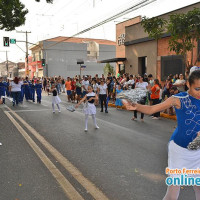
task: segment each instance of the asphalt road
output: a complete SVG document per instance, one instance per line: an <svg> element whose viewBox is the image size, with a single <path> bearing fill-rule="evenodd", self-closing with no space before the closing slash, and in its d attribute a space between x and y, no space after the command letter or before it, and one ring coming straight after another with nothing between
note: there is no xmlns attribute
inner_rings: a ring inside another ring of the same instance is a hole
<svg viewBox="0 0 200 200"><path fill-rule="evenodd" d="M100 129L96 130L93 125L91 117L89 120L87 133L84 132L84 116L80 107L76 112L70 112L65 108L70 104L66 102L66 96L62 94L61 113L52 114L51 103L51 96L44 96L42 99L42 104L27 102L17 107L12 107L10 102L6 100L6 106L0 104L0 142L3 144L0 147L0 200L60 200L71 199L64 190L59 180L61 180L60 176L53 176L54 169L60 172L70 183L75 190L86 200L94 199L127 200L161 200L166 192L165 176L164 171L167 164L167 144L176 124L175 121L165 119L153 120L149 116L145 116L144 122L129 120L134 113L109 107L108 114L99 112L101 108L97 108L97 122ZM44 163L44 156L39 157L25 139L22 135L23 131L37 144L36 149L41 149L55 167L48 167ZM190 200L195 199L192 188L184 186L181 190L180 200ZM38 140L32 133L34 131L52 146L48 148L44 147L44 143ZM58 153L54 156L51 150L54 147ZM66 158L70 164L63 165L62 162ZM59 153L64 157L60 157L56 157ZM15 121L10 121L11 117ZM92 190L97 196L93 195ZM69 166L73 163L73 167ZM97 191L100 191L99 196Z"/></svg>

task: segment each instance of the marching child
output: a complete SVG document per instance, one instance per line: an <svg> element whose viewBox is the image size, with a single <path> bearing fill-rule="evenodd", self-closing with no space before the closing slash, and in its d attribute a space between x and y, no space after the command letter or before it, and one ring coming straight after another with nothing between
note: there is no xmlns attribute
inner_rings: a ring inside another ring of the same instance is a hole
<svg viewBox="0 0 200 200"><path fill-rule="evenodd" d="M88 88L88 92L83 98L76 106L75 108L79 108L78 107L82 102L86 101L86 105L84 109L85 119L85 132L89 131L88 130L88 119L89 115L92 115L93 122L95 126L96 129L100 129L99 128L96 122L96 108L94 104L95 100L98 100L98 96L93 91L93 89L91 85L89 85Z"/></svg>
<svg viewBox="0 0 200 200"><path fill-rule="evenodd" d="M55 113L55 104L56 104L60 114L60 112L61 112L59 104L61 101L62 100L58 97L58 93L56 88L54 84L52 84L51 91L53 95L52 98L52 105L53 113Z"/></svg>
<svg viewBox="0 0 200 200"><path fill-rule="evenodd" d="M0 77L0 100L2 97L2 100L1 100L4 105L5 103L5 99L6 89L6 85L7 84L3 83L3 79L4 78Z"/></svg>
<svg viewBox="0 0 200 200"><path fill-rule="evenodd" d="M36 92L37 96L37 103L41 103L41 100L42 96L41 98L42 90L42 83L38 82L40 81L38 79L35 85Z"/></svg>

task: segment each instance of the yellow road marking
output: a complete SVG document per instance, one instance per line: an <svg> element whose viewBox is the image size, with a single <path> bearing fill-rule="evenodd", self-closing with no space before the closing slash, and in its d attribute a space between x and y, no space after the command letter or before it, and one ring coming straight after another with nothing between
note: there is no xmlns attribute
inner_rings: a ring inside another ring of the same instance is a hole
<svg viewBox="0 0 200 200"><path fill-rule="evenodd" d="M82 197L75 189L70 183L64 176L56 167L45 154L30 137L26 132L17 122L7 111L4 111L7 116L15 126L18 130L23 136L31 147L35 152L41 160L49 170L54 177L56 179L63 189L68 198L72 200L84 200Z"/></svg>
<svg viewBox="0 0 200 200"><path fill-rule="evenodd" d="M18 115L12 110L8 107L7 107L16 118L33 134L41 143L55 158L76 180L92 195L94 199L99 200L109 200L107 196L101 191L90 181L85 177L82 174L74 165L57 150L49 143L47 142L43 136L42 136L33 128L27 123Z"/></svg>

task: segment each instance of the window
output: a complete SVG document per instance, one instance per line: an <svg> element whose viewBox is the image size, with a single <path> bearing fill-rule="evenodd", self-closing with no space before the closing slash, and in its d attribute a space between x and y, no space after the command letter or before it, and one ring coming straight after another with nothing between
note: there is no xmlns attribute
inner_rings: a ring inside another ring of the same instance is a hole
<svg viewBox="0 0 200 200"><path fill-rule="evenodd" d="M185 74L185 66L183 60L183 56L177 55L173 55L171 56L162 56L161 59L161 79L162 81L166 80L169 75L172 74L172 75L179 74Z"/></svg>

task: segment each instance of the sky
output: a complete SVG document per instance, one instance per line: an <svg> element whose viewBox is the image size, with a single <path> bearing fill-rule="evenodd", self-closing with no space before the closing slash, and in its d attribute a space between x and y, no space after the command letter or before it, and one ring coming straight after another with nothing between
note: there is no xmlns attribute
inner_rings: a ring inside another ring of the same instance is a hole
<svg viewBox="0 0 200 200"><path fill-rule="evenodd" d="M28 41L32 43L36 43L39 41L59 36L64 36L69 37L98 23L126 9L131 7L144 0L72 0L54 0L54 4L47 4L45 0L43 0L39 3L34 0L20 0L30 12L26 16L26 21L25 25L16 28L17 31L25 31L32 32L28 34ZM81 35L77 36L78 37L105 39L115 41L116 39L116 24L120 22L126 21L126 20L140 15L150 17L157 16L188 5L199 2L198 0L152 0L152 3L133 11L110 22L100 26ZM25 33L18 33L15 31L7 32L3 30L0 30L0 62L4 62L6 59L6 51L8 51L8 60L15 62L24 62L25 54L25 42L17 42L17 44L10 44L10 47L3 47L3 37L8 37L16 39L18 41L25 41Z"/></svg>

